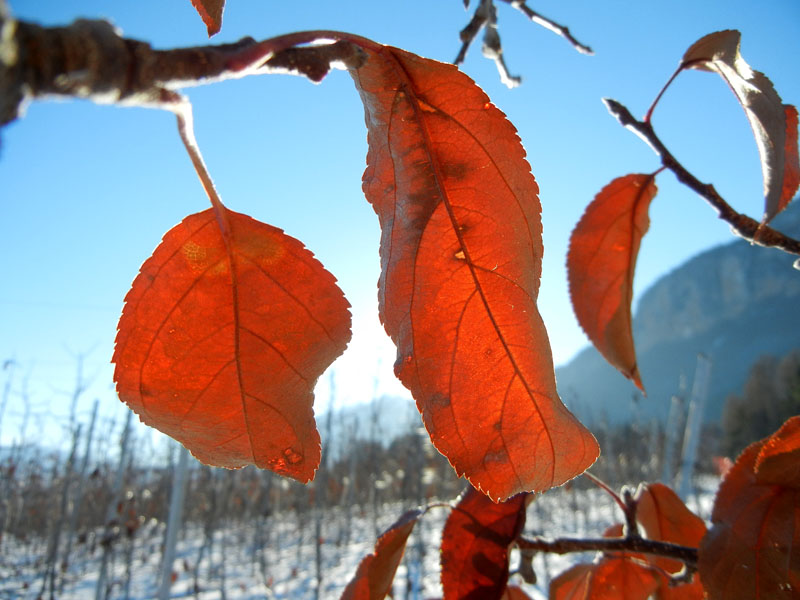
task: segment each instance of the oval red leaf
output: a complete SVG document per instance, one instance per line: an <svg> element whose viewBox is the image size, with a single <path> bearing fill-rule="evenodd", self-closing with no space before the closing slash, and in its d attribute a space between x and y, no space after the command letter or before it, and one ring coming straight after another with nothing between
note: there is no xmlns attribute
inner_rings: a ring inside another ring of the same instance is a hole
<svg viewBox="0 0 800 600"><path fill-rule="evenodd" d="M505 592L509 573L508 552L509 546L524 528L527 505L532 498L531 494L520 494L500 503L495 503L471 486L460 497L456 506L448 518L443 531L441 549L441 578L445 598L499 600Z"/></svg>
<svg viewBox="0 0 800 600"><path fill-rule="evenodd" d="M795 469L785 467L800 460L796 434L800 423L800 417L793 417L773 436L749 446L739 457L719 488L712 515L712 527L700 545L698 568L709 598L732 600L787 600L797 598L800 591L800 492ZM763 451L763 456L758 471L756 465Z"/></svg>
<svg viewBox="0 0 800 600"><path fill-rule="evenodd" d="M404 514L385 532L381 535L376 544L374 553L367 556L360 562L356 575L348 584L340 600L384 600L390 592L395 573L403 555L407 540L421 514L420 510L412 510Z"/></svg>
<svg viewBox="0 0 800 600"><path fill-rule="evenodd" d="M471 483L497 500L523 491L548 489L580 474L593 463L600 451L594 438L563 405L557 395L549 340L536 305L542 257L539 193L514 128L475 83L451 65L428 60L394 48L364 46L370 56L364 66L351 71L365 106L369 145L363 190L378 215L382 231L379 294L381 320L398 349L395 372L414 397L433 443Z"/></svg>
<svg viewBox="0 0 800 600"><path fill-rule="evenodd" d="M653 483L641 487L637 492L637 506L636 517L646 535L650 539L696 548L707 531L704 521L688 509L676 493L666 485L659 483ZM649 556L649 561L672 574L682 570L683 563L672 559Z"/></svg>
<svg viewBox="0 0 800 600"><path fill-rule="evenodd" d="M631 317L632 286L636 262L641 240L649 227L648 208L656 192L655 175L631 174L614 180L597 195L587 208L571 235L567 264L571 300L578 321L594 345L609 362L644 391L637 365L632 332Z"/></svg>
<svg viewBox="0 0 800 600"><path fill-rule="evenodd" d="M658 579L653 569L630 558L605 557L598 564L577 564L551 581L549 599L554 600L605 600L609 599L622 600L648 600L658 587Z"/></svg>
<svg viewBox="0 0 800 600"><path fill-rule="evenodd" d="M120 398L140 416L141 420L181 442L200 460L211 465L233 468L251 464L306 482L312 478L320 460L320 442L313 415L313 388L318 377L345 348L351 335L348 304L333 278L303 245L280 230L221 207L229 232L224 237L213 208L190 216L167 233L132 284L120 321L113 361L116 365L114 376Z"/></svg>

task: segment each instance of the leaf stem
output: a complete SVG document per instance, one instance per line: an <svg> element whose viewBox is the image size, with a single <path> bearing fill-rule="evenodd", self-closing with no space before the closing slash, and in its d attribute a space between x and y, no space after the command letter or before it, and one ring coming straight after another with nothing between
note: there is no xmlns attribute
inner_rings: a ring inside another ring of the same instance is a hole
<svg viewBox="0 0 800 600"><path fill-rule="evenodd" d="M615 100L607 98L603 100L610 113L627 129L633 132L649 145L660 158L663 166L672 171L679 181L694 191L715 209L719 217L730 225L733 232L752 243L767 247L773 247L795 255L800 255L800 242L750 217L737 212L723 199L711 184L705 184L700 181L681 164L664 145L655 133L651 123L637 120L624 105ZM800 269L800 261L795 261L795 267Z"/></svg>
<svg viewBox="0 0 800 600"><path fill-rule="evenodd" d="M594 484L609 494L623 512L627 510L626 504L618 494L607 484L587 471L582 474L589 479Z"/></svg>
<svg viewBox="0 0 800 600"><path fill-rule="evenodd" d="M684 69L683 65L680 65L665 84L659 92L649 108L643 120L644 123L650 123L654 109L668 88L675 79L679 73Z"/></svg>

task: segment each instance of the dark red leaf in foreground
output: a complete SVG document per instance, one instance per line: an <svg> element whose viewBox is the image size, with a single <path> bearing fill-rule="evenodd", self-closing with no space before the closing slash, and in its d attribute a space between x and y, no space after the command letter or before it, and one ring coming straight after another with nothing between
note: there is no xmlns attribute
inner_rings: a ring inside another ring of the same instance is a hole
<svg viewBox="0 0 800 600"><path fill-rule="evenodd" d="M483 494L470 486L461 496L457 505L448 518L443 531L441 549L441 577L445 598L456 598L464 600L499 600L505 591L509 572L508 555L509 546L524 528L526 508L533 495L520 494L500 503L495 504Z"/></svg>
<svg viewBox="0 0 800 600"><path fill-rule="evenodd" d="M657 191L654 175L631 174L614 180L594 198L572 233L567 263L571 300L577 319L592 342L608 361L643 390L634 349L631 320L632 287L636 262L641 240L649 227L648 208Z"/></svg>
<svg viewBox="0 0 800 600"><path fill-rule="evenodd" d="M800 488L800 418L796 417L787 421L778 431L765 441L758 455L755 466L756 477L760 483L773 483L789 487Z"/></svg>
<svg viewBox="0 0 800 600"><path fill-rule="evenodd" d="M207 28L209 37L219 32L222 25L222 19L225 0L191 0L192 4L202 19Z"/></svg>
<svg viewBox="0 0 800 600"><path fill-rule="evenodd" d="M233 468L251 464L306 482L312 478L320 460L320 444L312 410L313 388L318 377L344 349L350 337L349 307L334 279L302 244L275 228L224 208L220 210L230 232L224 236L213 208L190 216L168 232L151 257L144 263L127 296L116 341L114 375L119 396L147 423L183 443L199 460L212 465Z"/></svg>
<svg viewBox="0 0 800 600"><path fill-rule="evenodd" d="M600 451L594 438L562 404L556 392L552 356L546 331L536 306L542 257L539 193L514 128L475 83L451 65L428 60L392 47L363 45L369 56L365 65L351 71L365 106L369 146L363 190L378 215L382 231L379 295L381 321L398 348L395 372L414 397L433 443L471 483L495 499L504 499L522 491L545 490L577 476L593 463Z"/></svg>
<svg viewBox="0 0 800 600"><path fill-rule="evenodd" d="M407 540L421 514L417 509L406 513L385 532L381 535L376 544L374 553L367 556L361 561L356 574L347 586L341 598L343 600L384 600L391 590L391 586L396 571L404 552Z"/></svg>
<svg viewBox="0 0 800 600"><path fill-rule="evenodd" d="M647 600L658 588L658 579L653 569L630 558L604 557L599 563L575 565L551 581L549 599L557 600Z"/></svg>
<svg viewBox="0 0 800 600"><path fill-rule="evenodd" d="M700 545L699 566L700 575L710 599L741 600L795 600L800 594L800 480L796 466L800 458L800 417L793 417L774 435L749 446L739 457L719 488L712 515L712 527Z"/></svg>

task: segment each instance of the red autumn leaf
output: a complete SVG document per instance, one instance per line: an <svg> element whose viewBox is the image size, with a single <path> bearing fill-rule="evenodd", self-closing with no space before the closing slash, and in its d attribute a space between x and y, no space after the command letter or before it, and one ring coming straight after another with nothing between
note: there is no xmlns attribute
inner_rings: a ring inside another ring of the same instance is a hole
<svg viewBox="0 0 800 600"><path fill-rule="evenodd" d="M207 28L209 37L219 32L222 25L222 19L225 0L191 0L192 4L202 19Z"/></svg>
<svg viewBox="0 0 800 600"><path fill-rule="evenodd" d="M647 538L696 548L707 531L704 521L689 510L673 490L661 483L653 483L641 486L637 493L637 520L642 527ZM682 569L683 563L674 559L652 557L652 563L670 573L676 573Z"/></svg>
<svg viewBox="0 0 800 600"><path fill-rule="evenodd" d="M378 215L382 231L379 305L382 322L398 349L395 372L414 397L432 441L459 473L494 499L505 499L521 491L544 490L576 477L592 464L600 451L594 438L558 399L549 340L536 305L542 257L541 226L538 190L514 127L475 84L453 66L425 59L395 48L364 44L369 60L351 72L365 106L369 145L364 192Z"/></svg>
<svg viewBox="0 0 800 600"><path fill-rule="evenodd" d="M495 503L474 488L470 486L460 497L458 503L448 518L442 534L441 555L441 578L445 598L484 600L500 599L506 588L509 573L508 552L509 546L524 528L527 505L532 498L531 494L520 494L500 503Z"/></svg>
<svg viewBox="0 0 800 600"><path fill-rule="evenodd" d="M374 553L367 556L362 560L354 577L349 583L341 596L341 600L384 600L391 590L392 581L398 566L402 558L407 540L421 514L419 510L412 510L404 514L385 532L380 536L376 544Z"/></svg>
<svg viewBox="0 0 800 600"><path fill-rule="evenodd" d="M251 464L306 482L312 478L320 460L320 442L313 415L313 388L318 377L345 348L350 336L350 317L347 303L333 278L301 243L277 229L221 207L219 214L210 209L190 216L167 233L132 284L120 321L113 360L118 394L144 421L182 443L200 460L211 465L233 468Z"/></svg>
<svg viewBox="0 0 800 600"><path fill-rule="evenodd" d="M658 588L658 579L652 568L626 557L604 557L600 562L593 564L577 564L551 581L549 596L550 600L647 600Z"/></svg>
<svg viewBox="0 0 800 600"><path fill-rule="evenodd" d="M707 531L702 519L690 511L672 489L660 483L654 483L641 487L637 492L637 520L642 527L647 538L696 548ZM661 576L658 596L659 600L702 600L704 593L703 587L696 573L691 582L677 586L670 586L668 578ZM676 560L650 555L644 558L650 563L669 573L678 573L683 567L683 563Z"/></svg>
<svg viewBox="0 0 800 600"><path fill-rule="evenodd" d="M757 480L761 483L773 483L790 487L800 488L800 417L793 417L785 422L778 431L765 441L758 455L755 466Z"/></svg>
<svg viewBox="0 0 800 600"><path fill-rule="evenodd" d="M587 208L571 235L567 264L571 300L577 319L592 342L608 361L643 390L634 349L631 320L632 287L636 262L641 240L649 227L648 208L656 192L655 175L630 174L614 180L597 195Z"/></svg>
<svg viewBox="0 0 800 600"><path fill-rule="evenodd" d="M531 600L530 596L521 588L513 585L509 585L506 589L501 598L501 600Z"/></svg>
<svg viewBox="0 0 800 600"><path fill-rule="evenodd" d="M799 460L798 439L799 417L793 417L773 436L750 445L739 457L719 488L712 515L712 527L700 545L698 566L700 575L710 599L743 600L787 600L797 598L800 588L800 482L797 477L797 470L786 466Z"/></svg>
<svg viewBox="0 0 800 600"><path fill-rule="evenodd" d="M706 35L691 46L684 55L679 70L688 68L704 70L718 73L730 87L745 112L756 140L761 162L764 185L765 203L764 224L770 220L791 201L800 183L800 164L798 160L797 137L797 111L790 105L784 106L771 81L762 73L751 68L740 54L740 32L735 30L725 30Z"/></svg>
<svg viewBox="0 0 800 600"><path fill-rule="evenodd" d="M786 126L784 154L785 158L783 186L777 208L776 213L782 211L791 201L800 186L800 158L798 144L798 111L796 107L792 105L784 105L784 109Z"/></svg>

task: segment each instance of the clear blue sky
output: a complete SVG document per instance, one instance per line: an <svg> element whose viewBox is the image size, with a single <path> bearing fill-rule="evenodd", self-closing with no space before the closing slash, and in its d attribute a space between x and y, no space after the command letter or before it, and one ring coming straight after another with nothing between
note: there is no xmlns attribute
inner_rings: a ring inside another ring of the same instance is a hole
<svg viewBox="0 0 800 600"><path fill-rule="evenodd" d="M32 103L25 117L2 131L0 249L0 360L14 359L14 391L3 422L2 442L19 437L20 385L25 376L36 421L29 423L29 440L39 424L62 437L75 377L76 355L85 354L85 375L94 379L78 408L83 417L96 397L105 416L124 414L113 392L109 362L123 297L140 266L167 230L187 215L207 208L208 202L178 139L172 115L154 110L119 108L72 101ZM725 0L650 2L639 0L543 0L530 3L534 9L569 26L579 39L595 48L596 56L579 55L564 40L529 22L508 6L499 2L500 30L510 70L525 77L522 87L509 91L500 82L493 65L473 46L463 67L517 126L541 189L545 250L540 308L548 328L557 365L570 359L586 342L569 305L564 266L569 233L592 197L614 177L637 171L650 172L658 166L652 151L608 116L600 99L610 95L641 115L677 65L685 49L702 35L728 27L742 30L744 59L770 77L785 102L800 104L800 3L795 0ZM353 307L355 328L350 350L334 367L339 402L368 401L372 394L402 392L391 374L394 351L377 322L378 231L376 218L360 191L367 144L362 108L348 75L336 71L319 86L291 76L260 77L191 89L198 141L223 199L230 208L280 227L303 241L338 278ZM298 30L335 29L350 31L436 59L451 61L459 49L458 33L469 17L460 0L334 1L229 0L221 33L211 41L222 43L250 35L258 39ZM737 208L759 218L764 200L756 147L743 113L721 79L709 73L683 73L665 97L653 120L657 130L673 153L702 180L711 182ZM110 18L128 35L160 48L208 44L204 26L187 0L120 2L77 0L10 0L14 16L50 25L65 24L77 17ZM651 211L652 227L642 246L635 288L637 293L690 256L731 238L727 228L701 200L663 173ZM326 377L318 389L317 412L329 403Z"/></svg>

